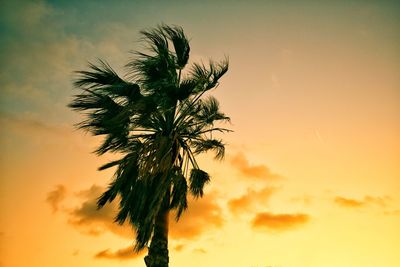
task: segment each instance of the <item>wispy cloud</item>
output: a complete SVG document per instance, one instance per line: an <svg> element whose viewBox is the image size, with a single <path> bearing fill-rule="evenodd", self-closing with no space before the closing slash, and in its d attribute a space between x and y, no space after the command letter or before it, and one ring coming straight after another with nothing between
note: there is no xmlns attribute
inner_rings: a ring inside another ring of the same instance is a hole
<svg viewBox="0 0 400 267"><path fill-rule="evenodd" d="M184 249L185 245L183 244L179 244L175 246L174 245L174 250L180 252L178 251L182 251Z"/></svg>
<svg viewBox="0 0 400 267"><path fill-rule="evenodd" d="M43 19L47 15L51 14L53 11L50 6L45 3L45 1L33 1L35 2L27 1L20 1L20 3L6 2L2 5L4 9L8 11L12 10L15 12L5 12L1 14L5 19L5 21L12 25L16 28L23 30L24 27L36 27Z"/></svg>
<svg viewBox="0 0 400 267"><path fill-rule="evenodd" d="M256 205L261 205L265 206L266 204L269 200L272 195L273 194L277 191L277 187L266 187L258 191L252 189L248 189L246 194L245 194L238 198L234 198L228 201L228 205L229 209L233 214L237 215L243 212L248 212L252 210Z"/></svg>
<svg viewBox="0 0 400 267"><path fill-rule="evenodd" d="M133 247L134 246L128 246L128 247L114 251L112 251L109 249L104 250L97 253L94 257L97 259L104 259L123 260L129 260L133 259L140 258L146 253L145 249L138 253L134 252Z"/></svg>
<svg viewBox="0 0 400 267"><path fill-rule="evenodd" d="M8 38L1 42L0 47L3 52L4 58L9 64L2 70L1 79L2 90L1 95L3 100L18 100L37 104L39 103L43 104L43 99L50 100L50 91L49 84L56 86L56 80L59 79L59 84L66 85L68 80L64 73L69 73L68 66L70 61L68 57L75 57L74 45L68 40L73 40L66 35L59 27L61 22L55 20L57 11L44 1L8 1L1 7L9 12L2 13L4 21L13 34L9 34ZM60 71L64 71L63 75Z"/></svg>
<svg viewBox="0 0 400 267"><path fill-rule="evenodd" d="M202 254L206 254L207 252L205 249L201 248L195 248L197 249L193 249L193 252Z"/></svg>
<svg viewBox="0 0 400 267"><path fill-rule="evenodd" d="M372 205L374 205L382 207L385 207L389 204L387 203L391 198L387 196L379 197L375 197L366 195L363 199L356 199L339 196L338 196L334 198L334 202L338 205L342 207L349 208L360 208Z"/></svg>
<svg viewBox="0 0 400 267"><path fill-rule="evenodd" d="M232 157L230 161L230 162L239 172L247 177L262 179L269 180L275 180L281 178L281 176L272 172L271 171L266 165L261 164L255 165L251 165L248 160L243 153L239 153Z"/></svg>
<svg viewBox="0 0 400 267"><path fill-rule="evenodd" d="M252 228L258 230L269 230L279 232L293 229L300 226L306 224L310 219L310 215L301 213L293 214L275 214L268 212L261 212L256 215L251 222Z"/></svg>
<svg viewBox="0 0 400 267"><path fill-rule="evenodd" d="M0 101L3 110L11 110L15 112L29 111L49 120L59 121L60 116L65 118L66 104L72 92L66 89L71 88L71 75L74 70L81 68L84 62L82 58L90 60L96 55L103 55L102 48L105 41L111 42L109 38L99 38L95 41L86 35L80 35L79 31L71 31L67 30L78 15L74 12L68 12L47 1L2 1L1 7L2 23L7 31L7 38L1 38L0 47L2 60L8 63L2 67L0 75ZM115 46L122 43L120 39L116 44L116 38L112 38ZM113 54L110 50L108 46L103 49ZM91 33L98 28L96 24ZM122 32L113 30L120 34Z"/></svg>
<svg viewBox="0 0 400 267"><path fill-rule="evenodd" d="M59 206L61 202L65 199L67 192L65 186L61 185L57 185L55 189L47 194L46 201L51 207L53 212L54 213L55 213L59 210Z"/></svg>
<svg viewBox="0 0 400 267"><path fill-rule="evenodd" d="M366 205L365 201L353 199L341 197L335 197L334 202L340 206L345 207L353 207L351 208L358 207L362 207Z"/></svg>

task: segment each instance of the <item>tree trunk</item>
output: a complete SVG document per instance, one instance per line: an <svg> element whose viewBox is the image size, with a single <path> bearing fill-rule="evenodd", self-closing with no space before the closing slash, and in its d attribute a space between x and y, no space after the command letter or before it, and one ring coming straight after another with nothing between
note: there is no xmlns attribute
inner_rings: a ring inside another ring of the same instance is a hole
<svg viewBox="0 0 400 267"><path fill-rule="evenodd" d="M169 216L169 210L170 194L169 190L168 190L162 205L158 214L157 215L155 223L154 230L147 256L144 259L145 263L147 267L168 267L169 260L168 249L168 238Z"/></svg>

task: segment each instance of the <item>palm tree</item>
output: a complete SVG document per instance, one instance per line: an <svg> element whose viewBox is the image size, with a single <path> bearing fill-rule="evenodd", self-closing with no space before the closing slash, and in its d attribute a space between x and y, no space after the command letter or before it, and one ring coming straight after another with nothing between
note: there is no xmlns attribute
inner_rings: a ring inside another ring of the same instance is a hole
<svg viewBox="0 0 400 267"><path fill-rule="evenodd" d="M119 210L114 220L121 225L127 220L136 232L135 251L140 251L149 246L145 262L148 267L168 267L168 221L170 211L174 211L176 221L187 208L187 193L192 194L196 198L203 196L203 188L210 180L208 173L201 169L196 161L196 155L211 150L215 152L216 159L223 159L225 150L224 143L219 139L213 137L213 132L228 132L228 129L215 126L217 122L230 121L228 117L220 111L218 101L213 97L204 95L210 90L217 87L219 79L228 71L228 59L218 63L210 61L207 65L196 63L187 68L190 48L188 40L181 27L162 25L153 29L141 31L147 52L134 52L134 57L126 66L128 74L126 79L122 78L104 61L89 65L89 71L79 71L74 84L80 91L68 106L85 114L85 119L77 126L95 135L104 135L104 140L95 152L99 155L109 152L119 154L121 158L101 166L99 171L115 166L117 167L112 180L107 189L98 199L98 209L117 198L119 202Z"/></svg>

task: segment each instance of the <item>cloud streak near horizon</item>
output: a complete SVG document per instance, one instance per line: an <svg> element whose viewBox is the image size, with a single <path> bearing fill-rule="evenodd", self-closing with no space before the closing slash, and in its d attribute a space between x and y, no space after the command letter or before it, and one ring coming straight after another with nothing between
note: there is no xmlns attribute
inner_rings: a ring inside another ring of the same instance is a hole
<svg viewBox="0 0 400 267"><path fill-rule="evenodd" d="M134 252L133 247L134 246L128 246L128 247L120 249L115 251L111 251L110 249L103 250L99 252L94 255L94 258L99 259L124 260L130 260L140 258L146 253L146 250L142 250L142 251L138 253Z"/></svg>
<svg viewBox="0 0 400 267"><path fill-rule="evenodd" d="M336 196L334 199L334 203L335 203L340 206L346 208L359 208L366 207L372 205L378 206L383 208L386 207L391 199L389 196L377 197L370 196L366 195L363 199L357 199L344 197L340 196Z"/></svg>
<svg viewBox="0 0 400 267"><path fill-rule="evenodd" d="M251 222L251 225L254 230L267 230L275 232L281 232L293 229L303 225L310 221L310 216L307 214L300 213L292 214L276 214L268 212L262 212L255 215Z"/></svg>

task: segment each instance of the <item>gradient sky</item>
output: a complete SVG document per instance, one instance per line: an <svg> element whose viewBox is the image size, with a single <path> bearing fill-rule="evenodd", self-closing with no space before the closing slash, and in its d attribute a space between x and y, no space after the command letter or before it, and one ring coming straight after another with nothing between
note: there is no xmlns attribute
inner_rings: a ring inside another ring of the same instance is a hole
<svg viewBox="0 0 400 267"><path fill-rule="evenodd" d="M231 68L213 94L219 99L223 111L231 117L233 133L223 136L228 144L226 160L214 163L210 154L200 158L203 168L210 170L212 180L203 199L192 202L181 222L170 225L170 266L272 267L395 267L400 266L400 39L400 3L395 1L0 1L0 124L0 267L79 267L144 266L143 255L131 254L132 234L128 226L119 227L112 223L115 204L96 212L95 200L113 172L96 172L97 167L109 160L113 155L99 158L92 154L99 140L74 129L73 125L81 118L66 107L75 91L71 84L74 70L81 70L98 58L105 59L121 73L130 56L128 51L141 49L138 31L163 23L181 25L191 40L191 60L221 59L228 54Z"/></svg>

